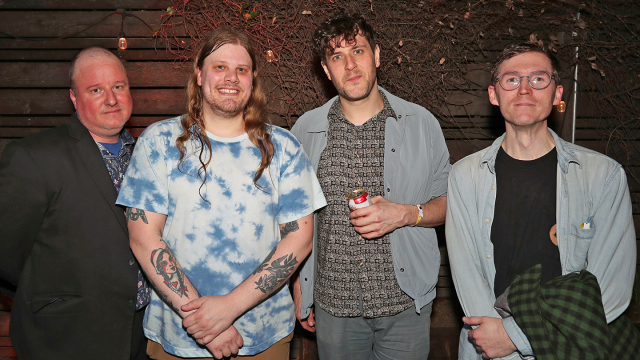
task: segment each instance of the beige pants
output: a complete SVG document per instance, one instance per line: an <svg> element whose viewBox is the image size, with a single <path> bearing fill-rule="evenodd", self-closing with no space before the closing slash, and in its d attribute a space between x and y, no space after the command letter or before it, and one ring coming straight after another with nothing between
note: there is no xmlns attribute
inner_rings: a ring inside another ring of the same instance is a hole
<svg viewBox="0 0 640 360"><path fill-rule="evenodd" d="M293 336L293 332L286 337L276 343L264 351L255 355L249 356L231 356L232 359L263 360L289 360L290 346ZM212 359L212 357L204 358L184 358L175 356L165 352L161 345L153 341L149 340L147 346L147 353L151 359L160 360L179 360L183 359L198 360Z"/></svg>

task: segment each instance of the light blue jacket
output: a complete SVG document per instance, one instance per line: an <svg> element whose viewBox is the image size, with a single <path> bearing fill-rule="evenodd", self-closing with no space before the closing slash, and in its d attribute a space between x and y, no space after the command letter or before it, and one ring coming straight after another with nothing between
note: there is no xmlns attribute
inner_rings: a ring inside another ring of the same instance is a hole
<svg viewBox="0 0 640 360"><path fill-rule="evenodd" d="M558 156L556 216L558 244L563 275L586 269L596 276L602 291L602 299L607 320L611 322L623 313L630 302L636 266L636 243L629 191L624 170L617 162L597 152L566 142L549 129L554 139ZM487 316L500 318L494 307L495 298L494 289L495 268L493 246L490 233L493 220L496 191L495 161L497 153L504 139L504 134L489 147L464 158L454 165L450 174L446 224L447 247L453 279L459 299L466 316ZM505 329L519 351L503 359L520 359L521 355L532 355L532 349L527 338L511 317L503 320ZM482 359L467 338L468 327L461 331L459 350L459 359L468 360ZM589 228L579 228L583 223L589 223Z"/></svg>
<svg viewBox="0 0 640 360"><path fill-rule="evenodd" d="M421 106L403 100L380 88L384 93L398 118L387 118L385 130L384 178L385 198L398 204L423 204L434 198L447 195L447 180L450 168L449 155L439 123L431 113ZM440 255L435 230L431 228L406 226L395 230L390 235L393 263L396 277L401 289L414 299L417 312L435 298L435 291L440 263ZM324 105L302 115L297 121L291 131L300 141L317 174L320 155L327 145L328 112L336 97ZM315 273L317 237L314 230L313 251L300 269L300 281L302 293L301 317L306 319L313 304L313 290ZM347 201L345 188L345 207Z"/></svg>

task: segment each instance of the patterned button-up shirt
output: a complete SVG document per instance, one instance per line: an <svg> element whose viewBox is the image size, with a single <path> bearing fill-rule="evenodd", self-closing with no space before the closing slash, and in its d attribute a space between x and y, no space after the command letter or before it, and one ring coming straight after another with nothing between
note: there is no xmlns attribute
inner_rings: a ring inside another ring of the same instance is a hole
<svg viewBox="0 0 640 360"><path fill-rule="evenodd" d="M100 150L105 163L117 192L119 192L125 173L130 161L135 141L133 137L127 130L123 130L120 135L120 139L122 143L122 147L117 155L112 153L101 144L96 142ZM136 306L136 310L139 310L149 304L150 298L150 290L143 275L139 268L138 273L138 286Z"/></svg>
<svg viewBox="0 0 640 360"><path fill-rule="evenodd" d="M384 195L384 168L385 126L387 118L397 116L382 92L384 108L360 127L355 126L347 120L341 109L340 99L336 99L328 113L329 127L327 135L327 145L320 158L317 174L329 206L319 210L317 227L318 235L318 267L314 293L316 303L331 315L339 317L363 316L369 318L395 315L413 306L413 299L402 291L395 276L389 234L375 239L365 239L356 232L350 221L346 193L356 189L365 189L371 198L378 195Z"/></svg>

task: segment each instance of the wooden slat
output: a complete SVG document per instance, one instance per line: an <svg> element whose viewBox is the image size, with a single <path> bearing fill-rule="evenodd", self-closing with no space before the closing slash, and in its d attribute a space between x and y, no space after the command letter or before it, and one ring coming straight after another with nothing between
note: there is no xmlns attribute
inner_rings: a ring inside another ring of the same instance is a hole
<svg viewBox="0 0 640 360"><path fill-rule="evenodd" d="M0 49L74 49L78 50L93 46L99 46L111 50L116 50L118 46L118 34L105 37L72 38L64 39L58 39L31 41L10 39L8 38L0 38ZM164 49L166 45L160 40L149 37L137 38L131 37L131 35L127 35L128 47L125 51L129 51L133 49Z"/></svg>
<svg viewBox="0 0 640 360"><path fill-rule="evenodd" d="M69 88L69 62L41 62L37 63L21 62L11 62L0 65L0 88L27 88L31 87L44 88ZM193 70L188 66L175 67L172 62L128 62L124 64L132 87L185 87Z"/></svg>
<svg viewBox="0 0 640 360"><path fill-rule="evenodd" d="M0 336L6 337L9 336L9 328L10 316L10 312L6 311L0 311Z"/></svg>
<svg viewBox="0 0 640 360"><path fill-rule="evenodd" d="M49 115L60 115L73 113L74 109L69 97L69 89L22 89L20 90L0 90L0 96L3 100L0 104L0 115L7 114L13 115L17 114L32 115L38 114ZM132 89L131 93L133 98L134 114L158 115L163 114L183 114L186 104L186 96L183 89Z"/></svg>
<svg viewBox="0 0 640 360"><path fill-rule="evenodd" d="M80 37L116 37L120 34L121 22L121 16L111 11L1 11L0 18L1 30L13 36L24 38L33 37L37 38L48 37L54 38L67 36ZM124 18L124 31L126 36L133 37L145 37L153 35L153 31L139 19L129 16ZM129 13L145 21L150 27L156 30L160 30L161 17L166 11L149 10L151 11L133 11Z"/></svg>
<svg viewBox="0 0 640 360"><path fill-rule="evenodd" d="M57 0L3 0L0 6L0 10L53 10L82 9L92 10L115 9L120 8L127 9L163 10L170 6L172 2L169 0L67 0L63 1Z"/></svg>
<svg viewBox="0 0 640 360"><path fill-rule="evenodd" d="M36 62L49 61L71 61L79 50L35 49L14 50L6 49L0 51L0 62L9 61L13 62L24 61L32 61ZM128 61L173 61L177 58L167 51L164 46L160 46L156 49L142 49L144 50L133 49L130 45L129 48L123 51L119 50L113 50L114 54L123 60ZM118 42L112 38L109 48L115 48ZM86 41L86 39L78 39L81 41Z"/></svg>

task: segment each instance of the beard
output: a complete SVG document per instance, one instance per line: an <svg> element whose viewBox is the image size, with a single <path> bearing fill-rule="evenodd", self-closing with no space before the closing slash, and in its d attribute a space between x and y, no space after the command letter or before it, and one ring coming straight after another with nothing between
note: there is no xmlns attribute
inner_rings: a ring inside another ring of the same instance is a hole
<svg viewBox="0 0 640 360"><path fill-rule="evenodd" d="M204 96L204 101L209 108L211 109L213 113L219 116L227 118L232 118L243 112L249 102L249 98L243 99L239 98L235 99L221 99L215 96Z"/></svg>
<svg viewBox="0 0 640 360"><path fill-rule="evenodd" d="M347 90L343 83L333 83L339 95L346 100L354 102L364 99L368 97L375 86L376 80L376 75L375 70L373 73L365 74L361 74L365 79L366 83L364 88ZM345 78L354 75L353 72L352 74L348 74Z"/></svg>

